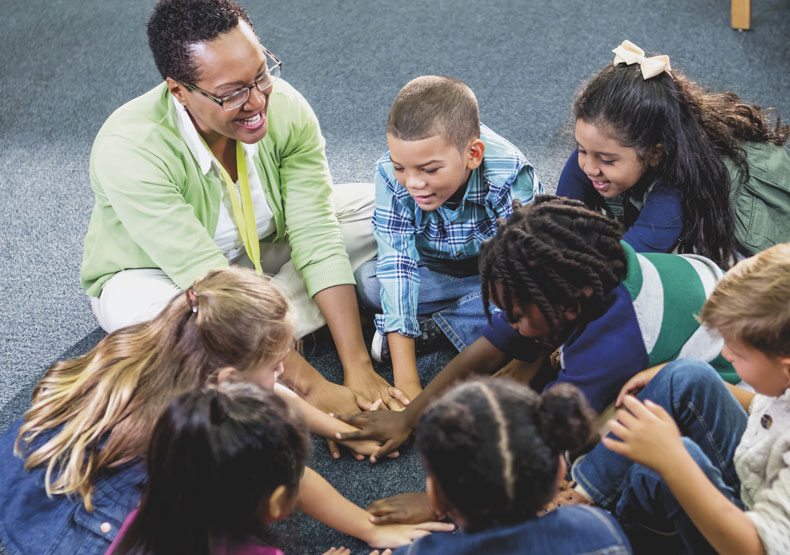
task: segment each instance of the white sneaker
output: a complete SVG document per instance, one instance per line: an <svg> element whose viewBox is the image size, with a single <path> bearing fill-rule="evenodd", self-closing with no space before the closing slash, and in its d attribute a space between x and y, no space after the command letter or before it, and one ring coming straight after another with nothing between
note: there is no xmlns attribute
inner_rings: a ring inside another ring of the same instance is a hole
<svg viewBox="0 0 790 555"><path fill-rule="evenodd" d="M371 344L371 358L375 361L381 363L390 360L390 355L387 338L376 329Z"/></svg>

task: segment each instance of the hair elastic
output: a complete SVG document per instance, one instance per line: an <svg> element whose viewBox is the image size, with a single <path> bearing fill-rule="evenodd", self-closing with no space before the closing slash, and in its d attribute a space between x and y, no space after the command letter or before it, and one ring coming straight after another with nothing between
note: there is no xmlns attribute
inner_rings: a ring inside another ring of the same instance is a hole
<svg viewBox="0 0 790 555"><path fill-rule="evenodd" d="M187 302L191 309L192 313L198 313L198 308L199 302L197 294L191 286L185 292Z"/></svg>
<svg viewBox="0 0 790 555"><path fill-rule="evenodd" d="M644 81L665 72L671 76L671 69L668 55L661 55L650 57L645 57L645 51L640 48L628 40L624 40L619 46L612 50L615 55L613 62L615 66L622 62L631 65L635 63L639 63Z"/></svg>

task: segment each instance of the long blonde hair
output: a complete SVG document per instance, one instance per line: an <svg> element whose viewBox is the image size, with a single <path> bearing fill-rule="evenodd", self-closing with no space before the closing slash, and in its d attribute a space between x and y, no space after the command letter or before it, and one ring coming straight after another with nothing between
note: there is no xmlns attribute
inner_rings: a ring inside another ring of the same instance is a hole
<svg viewBox="0 0 790 555"><path fill-rule="evenodd" d="M98 473L103 469L120 465L144 455L155 422L168 403L179 394L211 382L220 368L230 366L243 371L286 354L292 343L293 331L286 300L268 281L249 270L235 267L210 271L185 293L175 296L162 312L151 321L120 329L109 335L87 354L72 360L55 363L35 387L32 406L26 413L15 444L15 454L25 458L25 469L46 465L45 486L48 495L76 493L81 495L87 509L92 511L91 494ZM55 434L41 445L31 446L36 437L52 429Z"/></svg>

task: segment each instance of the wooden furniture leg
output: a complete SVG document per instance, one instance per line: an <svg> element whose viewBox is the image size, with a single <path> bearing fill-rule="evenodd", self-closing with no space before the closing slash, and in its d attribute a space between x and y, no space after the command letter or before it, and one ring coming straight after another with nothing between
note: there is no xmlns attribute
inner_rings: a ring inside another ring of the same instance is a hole
<svg viewBox="0 0 790 555"><path fill-rule="evenodd" d="M751 11L751 0L731 0L731 25L733 29L744 30L750 29Z"/></svg>

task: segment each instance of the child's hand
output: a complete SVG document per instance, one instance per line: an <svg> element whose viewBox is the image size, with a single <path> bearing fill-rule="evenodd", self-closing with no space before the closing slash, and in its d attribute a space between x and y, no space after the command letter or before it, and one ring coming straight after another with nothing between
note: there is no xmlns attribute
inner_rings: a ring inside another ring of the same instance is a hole
<svg viewBox="0 0 790 555"><path fill-rule="evenodd" d="M403 412L385 411L371 411L352 415L332 415L336 418L359 429L359 431L336 434L336 439L341 441L376 440L384 444L370 455L370 461L374 463L379 459L395 450L407 440L412 430L412 426Z"/></svg>
<svg viewBox="0 0 790 555"><path fill-rule="evenodd" d="M687 455L681 440L680 431L671 416L660 406L647 399L644 404L634 397L627 394L622 401L625 407L617 412L617 418L610 421L609 426L611 433L618 437L620 441L607 437L602 439L603 444L612 451L650 468L663 475L666 470L671 468Z"/></svg>
<svg viewBox="0 0 790 555"><path fill-rule="evenodd" d="M418 524L396 524L376 525L372 527L370 533L364 539L372 548L393 548L412 543L415 540L425 536L433 532L448 532L454 530L454 525L450 523L432 522L425 522Z"/></svg>
<svg viewBox="0 0 790 555"><path fill-rule="evenodd" d="M666 363L651 367L636 374L629 379L621 389L616 400L615 405L618 408L622 406L623 398L627 395L636 396L652 379L666 364Z"/></svg>
<svg viewBox="0 0 790 555"><path fill-rule="evenodd" d="M322 555L350 555L351 553L350 549L344 547L340 547L338 548L332 547Z"/></svg>
<svg viewBox="0 0 790 555"><path fill-rule="evenodd" d="M354 457L358 460L363 460L368 456L378 451L382 445L380 442L372 440L336 440L336 441L349 449ZM393 451L386 455L390 458L395 458L399 456L399 451ZM335 459L339 457L339 451L336 457L333 452L332 455Z"/></svg>
<svg viewBox="0 0 790 555"><path fill-rule="evenodd" d="M370 521L376 525L399 523L407 524L424 522L444 518L444 515L436 514L426 494L421 492L409 492L374 501L365 509L372 515Z"/></svg>

